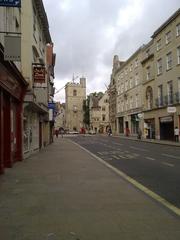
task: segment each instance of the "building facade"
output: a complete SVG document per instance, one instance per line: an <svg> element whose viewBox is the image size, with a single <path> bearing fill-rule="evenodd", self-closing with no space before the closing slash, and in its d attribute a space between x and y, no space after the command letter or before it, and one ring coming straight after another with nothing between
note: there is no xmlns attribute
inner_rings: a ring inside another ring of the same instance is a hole
<svg viewBox="0 0 180 240"><path fill-rule="evenodd" d="M145 128L147 128L146 132L148 137L152 138L156 137L157 139L168 140L174 140L174 130L175 126L180 127L180 8L164 23L155 31L152 37L152 43L150 44L150 48L153 49L152 53L147 62L143 62L146 69L148 66L152 73L150 80L150 82L145 84L145 89L144 90L146 95L147 105L148 108L144 115Z"/></svg>
<svg viewBox="0 0 180 240"><path fill-rule="evenodd" d="M83 117L83 113L84 115L83 108L83 102L86 98L86 78L82 77L79 83L71 82L67 83L65 87L65 96L66 100L65 105L65 113L66 125L66 129L70 131L78 131L78 133L83 126L84 128Z"/></svg>
<svg viewBox="0 0 180 240"><path fill-rule="evenodd" d="M109 114L109 94L107 90L104 94L100 95L98 95L90 94L90 130L94 133L106 133L108 128L112 125L110 125Z"/></svg>
<svg viewBox="0 0 180 240"><path fill-rule="evenodd" d="M60 103L56 103L57 114L55 120L55 129L64 129L64 131L66 127L65 124L65 103L62 103L62 104L59 102Z"/></svg>
<svg viewBox="0 0 180 240"><path fill-rule="evenodd" d="M113 66L111 75L110 82L108 89L109 99L109 119L113 135L115 133L116 133L117 128L116 117L116 100L117 96L116 81L116 73L120 67L120 65L124 62L120 62L119 59L119 58L116 54L113 59Z"/></svg>
<svg viewBox="0 0 180 240"><path fill-rule="evenodd" d="M143 107L142 96L142 67L141 63L142 57L142 47L140 47L127 61L123 63L116 73L115 75L116 83L117 94L116 103L116 112L117 134L137 135L138 131L142 124L139 117L142 112Z"/></svg>
<svg viewBox="0 0 180 240"><path fill-rule="evenodd" d="M24 157L25 157L47 145L50 141L50 134L49 111L48 107L49 97L49 83L51 75L50 70L51 65L48 61L47 54L47 45L53 47L49 29L48 21L46 13L43 4L42 0L23 0L22 3L22 19L21 23L22 33L21 50L22 66L22 73L24 77L29 84L28 90L27 90L24 102L24 147Z"/></svg>
<svg viewBox="0 0 180 240"><path fill-rule="evenodd" d="M155 31L150 42L140 48L124 63L120 67L114 74L113 81L115 83L116 95L116 112L117 134L137 135L139 129L141 130L144 137L147 138L155 138L165 140L174 140L174 128L176 127L180 128L180 57L180 8ZM112 96L110 98L110 106L114 104ZM110 122L111 120L111 112L110 114ZM112 89L111 84L110 85L110 89Z"/></svg>
<svg viewBox="0 0 180 240"><path fill-rule="evenodd" d="M22 160L23 156L22 154L23 150L23 139L22 130L23 126L22 117L23 103L24 97L28 84L23 77L20 71L20 63L16 61L6 59L5 56L6 47L5 38L5 33L0 33L0 173L3 173L6 167L12 167L15 162ZM21 21L20 9L11 7L11 8L0 7L0 30L6 32L10 37L19 36L21 29L20 25ZM11 55L12 58L15 57ZM11 34L7 33L11 32ZM20 61L20 59L17 60Z"/></svg>

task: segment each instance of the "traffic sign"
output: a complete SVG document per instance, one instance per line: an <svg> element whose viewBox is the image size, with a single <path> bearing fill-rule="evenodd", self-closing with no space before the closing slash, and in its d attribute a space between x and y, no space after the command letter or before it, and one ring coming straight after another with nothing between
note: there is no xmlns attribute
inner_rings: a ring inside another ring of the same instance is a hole
<svg viewBox="0 0 180 240"><path fill-rule="evenodd" d="M0 0L0 7L19 7L20 9L21 5L21 0Z"/></svg>

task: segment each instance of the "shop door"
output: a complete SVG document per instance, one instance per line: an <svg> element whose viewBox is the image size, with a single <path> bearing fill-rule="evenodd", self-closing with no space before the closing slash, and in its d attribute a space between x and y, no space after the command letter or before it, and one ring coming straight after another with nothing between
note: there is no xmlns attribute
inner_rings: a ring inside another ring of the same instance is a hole
<svg viewBox="0 0 180 240"><path fill-rule="evenodd" d="M7 167L12 167L11 154L11 129L10 112L10 96L6 94L3 94L3 137L4 142L3 147L3 156L4 166Z"/></svg>
<svg viewBox="0 0 180 240"><path fill-rule="evenodd" d="M160 125L160 139L163 140L168 140L172 141L174 138L174 125L173 121L171 122L161 122Z"/></svg>
<svg viewBox="0 0 180 240"><path fill-rule="evenodd" d="M43 148L42 147L42 124L43 123L39 122L39 149Z"/></svg>

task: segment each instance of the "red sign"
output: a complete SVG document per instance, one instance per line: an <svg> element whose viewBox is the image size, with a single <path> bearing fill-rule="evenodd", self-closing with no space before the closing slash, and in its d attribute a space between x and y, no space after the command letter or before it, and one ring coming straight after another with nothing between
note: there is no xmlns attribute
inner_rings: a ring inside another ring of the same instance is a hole
<svg viewBox="0 0 180 240"><path fill-rule="evenodd" d="M33 66L33 71L34 83L45 83L45 67L39 66L35 66L34 68Z"/></svg>

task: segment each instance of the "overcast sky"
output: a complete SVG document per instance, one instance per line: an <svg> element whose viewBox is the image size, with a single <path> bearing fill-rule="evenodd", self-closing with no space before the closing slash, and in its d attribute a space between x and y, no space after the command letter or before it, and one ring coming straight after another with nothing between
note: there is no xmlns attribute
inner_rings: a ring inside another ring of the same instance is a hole
<svg viewBox="0 0 180 240"><path fill-rule="evenodd" d="M55 70L55 87L58 89L62 88L66 83L72 81L72 76L85 76L87 80L87 94L96 91L105 91L110 81L110 76L112 69L112 60L114 55L118 55L121 60L126 60L143 44L147 43L155 30L180 7L180 0L60 0L56 1L48 0L43 0L49 21L50 31L54 45L54 50L57 55ZM56 101L64 102L64 89L54 96ZM78 77L75 81L79 81Z"/></svg>

